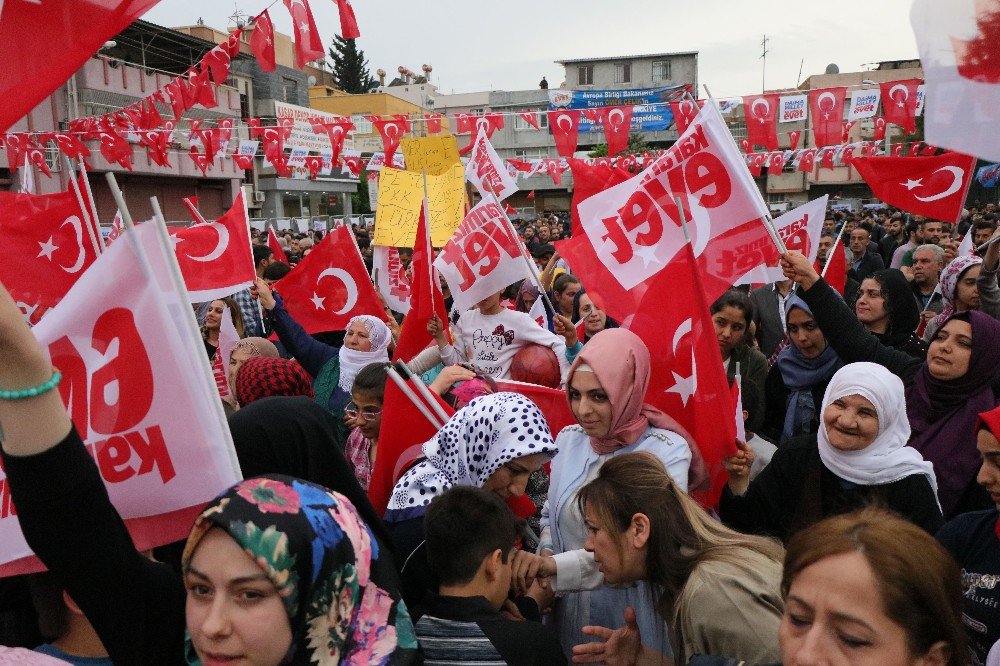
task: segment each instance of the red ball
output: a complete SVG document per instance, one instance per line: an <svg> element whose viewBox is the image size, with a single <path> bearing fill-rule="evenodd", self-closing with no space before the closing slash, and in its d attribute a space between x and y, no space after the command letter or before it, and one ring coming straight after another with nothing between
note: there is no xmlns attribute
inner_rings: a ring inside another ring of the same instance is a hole
<svg viewBox="0 0 1000 666"><path fill-rule="evenodd" d="M528 344L516 352L511 363L510 372L511 378L516 381L532 383L551 388L558 388L561 382L561 372L559 363L555 353L550 347L534 344Z"/></svg>

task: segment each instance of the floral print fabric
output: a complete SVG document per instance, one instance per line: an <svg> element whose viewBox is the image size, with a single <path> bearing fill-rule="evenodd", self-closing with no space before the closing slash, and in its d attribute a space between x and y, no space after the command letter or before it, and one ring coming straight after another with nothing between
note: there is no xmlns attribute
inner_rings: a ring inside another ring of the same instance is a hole
<svg viewBox="0 0 1000 666"><path fill-rule="evenodd" d="M245 480L226 491L202 512L193 528L182 558L185 568L202 537L213 527L221 527L252 557L279 590L294 633L286 664L383 664L408 662L417 648L411 620L394 584L386 584L379 572L392 565L390 553L382 551L376 538L344 496L314 484L281 475L269 475Z"/></svg>

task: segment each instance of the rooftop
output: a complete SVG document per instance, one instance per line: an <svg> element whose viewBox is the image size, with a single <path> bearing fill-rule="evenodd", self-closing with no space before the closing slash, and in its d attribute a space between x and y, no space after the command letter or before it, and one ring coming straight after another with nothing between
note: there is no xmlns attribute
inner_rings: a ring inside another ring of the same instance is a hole
<svg viewBox="0 0 1000 666"><path fill-rule="evenodd" d="M556 60L555 63L560 64L566 64L601 61L624 60L641 59L648 58L698 55L698 51L685 51L683 52L672 52L662 53L640 54L613 56Z"/></svg>

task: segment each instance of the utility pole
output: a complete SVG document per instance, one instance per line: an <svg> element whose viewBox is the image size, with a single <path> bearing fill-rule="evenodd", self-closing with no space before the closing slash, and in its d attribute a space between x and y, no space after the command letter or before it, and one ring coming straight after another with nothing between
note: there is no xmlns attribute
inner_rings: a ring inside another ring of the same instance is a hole
<svg viewBox="0 0 1000 666"><path fill-rule="evenodd" d="M766 91L766 56L769 52L767 45L769 40L765 34L762 41L762 52L760 58L762 61L762 93Z"/></svg>

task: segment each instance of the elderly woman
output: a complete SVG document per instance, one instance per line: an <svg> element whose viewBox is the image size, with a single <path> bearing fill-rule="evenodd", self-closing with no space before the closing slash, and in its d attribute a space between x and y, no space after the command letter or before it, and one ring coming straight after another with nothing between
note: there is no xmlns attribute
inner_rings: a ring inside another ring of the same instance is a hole
<svg viewBox="0 0 1000 666"><path fill-rule="evenodd" d="M1000 255L1000 243L993 243L982 258L972 255L965 255L957 257L948 264L942 272L940 279L941 291L944 301L944 306L940 314L929 322L923 336L924 340L931 341L939 328L952 314L977 309L995 318L1000 318L1000 289L997 284L997 266Z"/></svg>
<svg viewBox="0 0 1000 666"><path fill-rule="evenodd" d="M389 361L388 348L393 339L389 327L382 321L370 315L357 315L350 320L346 329L343 345L339 348L319 342L309 335L288 313L281 299L259 278L256 283L261 303L280 341L313 379L315 399L336 415L343 416L344 409L351 399L350 393L355 376L366 364Z"/></svg>
<svg viewBox="0 0 1000 666"><path fill-rule="evenodd" d="M874 502L892 509L932 534L944 523L936 496L937 487L933 467L916 450L906 445L910 435L902 381L883 367L872 363L855 363L842 367L830 381L820 407L821 422L818 433L796 436L778 448L767 467L751 482L748 477L753 450L740 442L738 454L724 462L731 476L719 504L720 515L727 524L741 531L774 536L787 542L797 531L827 516L843 513Z"/></svg>

